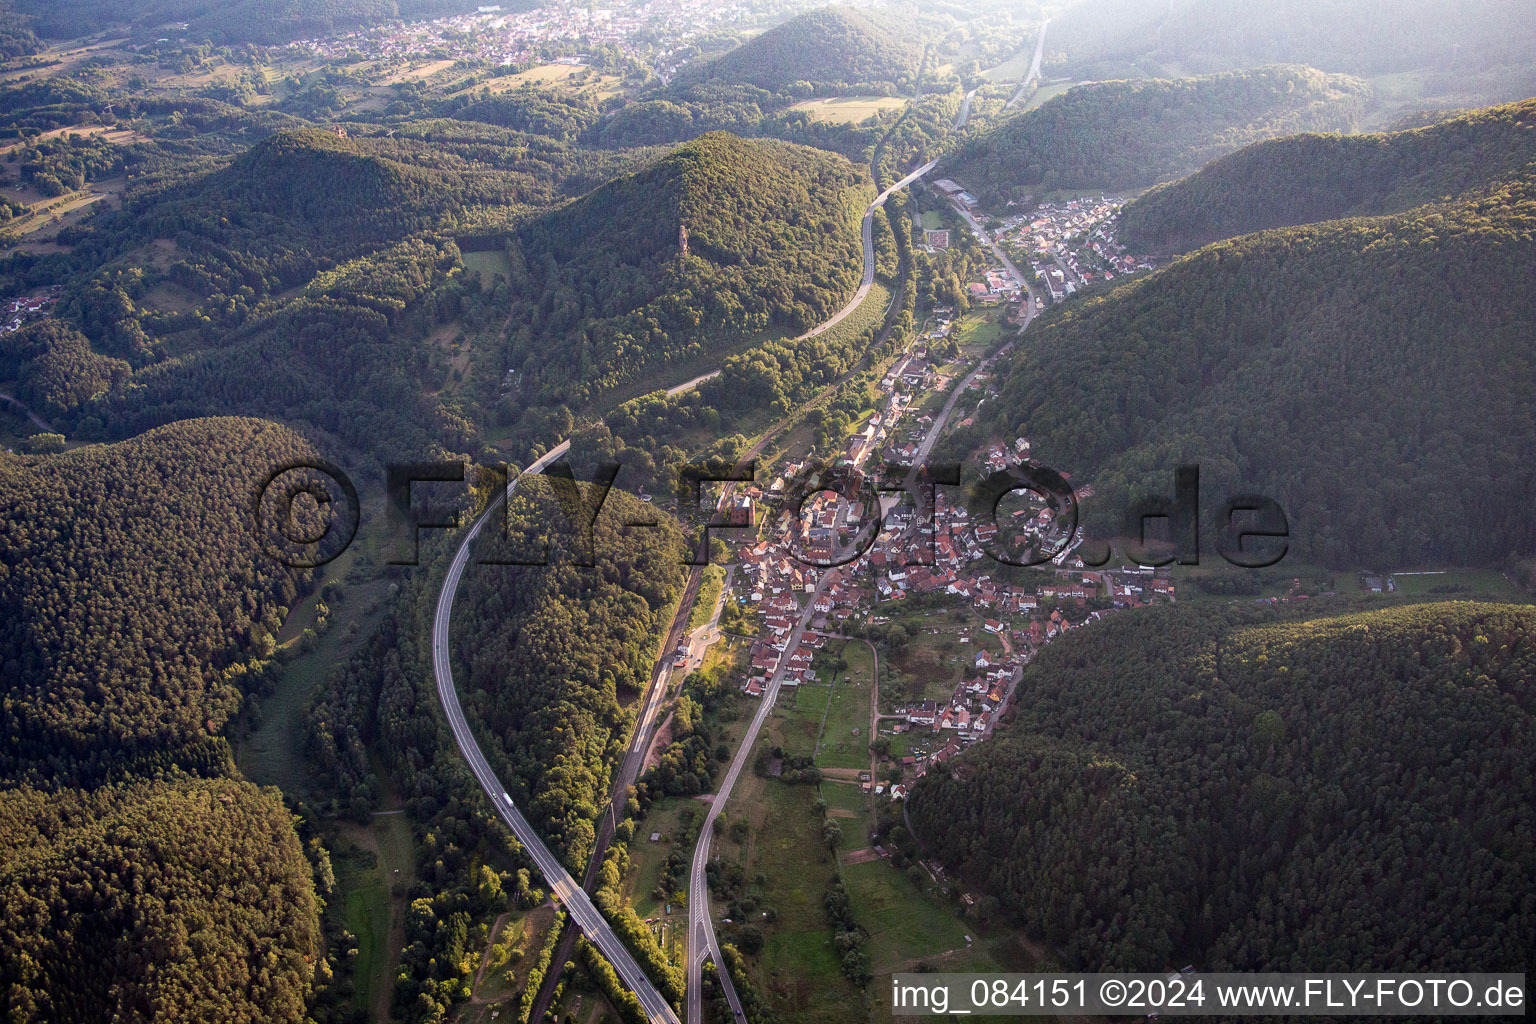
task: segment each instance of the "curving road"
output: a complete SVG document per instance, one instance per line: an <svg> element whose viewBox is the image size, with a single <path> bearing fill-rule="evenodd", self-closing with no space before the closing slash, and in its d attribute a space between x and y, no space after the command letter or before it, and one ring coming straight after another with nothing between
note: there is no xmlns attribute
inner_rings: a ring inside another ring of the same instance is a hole
<svg viewBox="0 0 1536 1024"><path fill-rule="evenodd" d="M792 340L799 341L815 337L839 323L856 309L872 288L875 275L875 256L873 242L873 216L876 210L885 204L890 196L924 175L938 162L935 158L912 172L879 194L866 209L861 226L864 257L864 268L860 286L846 305L827 320Z"/></svg>
<svg viewBox="0 0 1536 1024"><path fill-rule="evenodd" d="M813 614L814 600L837 573L824 573L791 633L753 719L712 802L697 843L690 871L688 907L689 915L685 1016L688 1024L702 1024L702 965L705 959L714 959L721 987L737 1020L745 1020L744 1012L721 955L710 912L706 873L714 823L724 808L757 735L772 708L788 664L787 654L796 648ZM923 164L880 193L867 208L861 225L865 262L862 284L848 304L830 319L800 337L809 339L842 321L867 295L874 281L875 261L872 232L873 214L893 194L925 176L939 162L937 157ZM965 95L953 128L958 129L967 121L975 89Z"/></svg>
<svg viewBox="0 0 1536 1024"><path fill-rule="evenodd" d="M963 126L968 119L971 106L978 89L973 89L964 94L962 102L957 115L956 121L953 127L957 129Z"/></svg>
<svg viewBox="0 0 1536 1024"><path fill-rule="evenodd" d="M453 682L449 645L452 604L470 556L470 550L482 529L516 488L515 480L485 510L464 537L450 565L436 607L431 636L433 668L438 694L459 750L498 813L524 847L546 881L556 901L564 907L574 922L612 964L621 979L636 995L649 1019L677 1024L678 1017L582 889L511 800L479 746L462 711ZM566 439L527 468L524 472L539 472L570 449Z"/></svg>
<svg viewBox="0 0 1536 1024"><path fill-rule="evenodd" d="M702 963L707 957L715 961L721 985L738 1020L744 1019L744 1013L722 958L709 907L707 869L715 821L723 811L733 787L754 747L757 736L770 713L789 666L789 656L797 647L814 613L814 602L839 573L834 570L823 574L790 633L755 714L743 736L701 828L690 871L688 905L689 914L686 1015L689 1024L702 1024Z"/></svg>
<svg viewBox="0 0 1536 1024"><path fill-rule="evenodd" d="M1043 54L1043 47L1046 29L1050 19L1046 19L1041 25L1037 39L1037 44L1031 65L1024 80L1014 95L1004 107L1013 107L1024 95L1030 84L1040 77Z"/></svg>
<svg viewBox="0 0 1536 1024"><path fill-rule="evenodd" d="M515 489L515 481L483 511L462 541L444 579L432 627L433 668L438 694L459 749L498 813L528 851L558 901L567 909L571 919L611 962L624 983L634 991L649 1019L678 1024L677 1016L590 900L587 894L544 843L539 834L515 806L480 749L463 714L453 682L449 645L451 610L474 541L491 516ZM749 731L713 803L696 852L691 885L687 992L689 1022L701 1021L701 968L704 957L712 957L719 967L722 986L739 1020L743 1011L724 966L708 911L708 895L702 872L707 862L711 826L726 802L754 738L771 707L788 664L783 657ZM866 208L861 227L864 262L861 284L846 305L827 320L793 340L817 336L845 319L868 295L875 278L873 215L892 195L931 171L938 159L928 161L879 194ZM642 741L667 689L664 678L652 678L619 778L632 774L647 745ZM834 574L824 576L785 648L793 651L811 618L813 600ZM523 472L539 472L569 450L569 440L562 441ZM719 374L717 369L668 390L668 395L684 392ZM956 126L963 124L970 105L966 102ZM671 644L666 646L663 662L671 659Z"/></svg>
<svg viewBox="0 0 1536 1024"><path fill-rule="evenodd" d="M17 410L28 418L31 422L42 430L48 432L56 432L55 428L20 400L7 393L0 392L0 401L15 406Z"/></svg>

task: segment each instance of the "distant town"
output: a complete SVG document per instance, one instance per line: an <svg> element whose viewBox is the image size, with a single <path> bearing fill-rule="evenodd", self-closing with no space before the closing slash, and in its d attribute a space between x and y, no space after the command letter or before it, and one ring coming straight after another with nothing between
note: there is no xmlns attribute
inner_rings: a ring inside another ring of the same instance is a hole
<svg viewBox="0 0 1536 1024"><path fill-rule="evenodd" d="M505 11L497 4L479 6L476 12L424 21L388 25L294 42L295 50L326 60L478 60L509 67L541 63L585 64L594 51L606 48L647 67L666 81L696 52L694 41L708 35L761 27L815 4L798 2L754 3L717 3L712 0L616 0L600 8L576 2L546 3L527 11Z"/></svg>

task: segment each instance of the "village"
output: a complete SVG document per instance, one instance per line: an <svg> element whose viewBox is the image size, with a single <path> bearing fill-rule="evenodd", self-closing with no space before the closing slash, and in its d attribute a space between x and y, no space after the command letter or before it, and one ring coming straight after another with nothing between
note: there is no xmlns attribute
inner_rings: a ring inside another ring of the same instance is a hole
<svg viewBox="0 0 1536 1024"><path fill-rule="evenodd" d="M479 5L478 11L425 21L392 24L296 42L292 46L301 53L330 60L464 60L511 66L545 63L584 65L595 50L608 48L651 69L666 82L696 52L692 42L707 34L742 30L770 23L811 4L786 2L765 4L716 3L711 0L616 0L602 7L572 2L547 3L529 10L504 10L500 4Z"/></svg>
<svg viewBox="0 0 1536 1024"><path fill-rule="evenodd" d="M966 506L962 488L933 488L932 508L920 508L909 493L889 483L893 472L915 479L917 463L946 425L925 407L949 393L953 404L979 404L996 394L989 375L978 365L959 384L931 358L930 344L953 329L953 310L938 310L930 325L879 379L876 409L826 464L809 455L786 455L760 483L722 494L717 521L738 534L725 600L735 603L757 627L740 668L738 686L749 698L763 698L777 675L781 692L824 681L821 653L829 641L888 640L893 625L952 651L934 677L906 679L896 690L878 681L872 696L869 770L857 774L865 792L900 800L911 782L989 735L1015 702L1024 669L1043 646L1114 611L1174 600L1175 586L1167 569L1088 567L1074 553L1075 538L1060 510L1035 496L1008 498L993 517ZM992 443L977 454L981 473L1023 466L1032 459L1029 439L1018 437ZM858 493L829 487L863 479ZM1092 498L1092 486L1079 486L1076 500ZM1026 553L1040 565L1016 565Z"/></svg>
<svg viewBox="0 0 1536 1024"><path fill-rule="evenodd" d="M13 298L0 299L0 333L11 333L19 330L28 323L47 317L57 299L58 288L55 286L47 290Z"/></svg>
<svg viewBox="0 0 1536 1024"><path fill-rule="evenodd" d="M1124 199L1101 196L1057 202L1042 202L1031 212L1003 217L1003 227L995 233L1000 244L1014 256L1027 262L1053 302L1059 302L1087 286L1154 269L1156 265L1146 257L1130 254L1116 236L1117 218Z"/></svg>
<svg viewBox="0 0 1536 1024"><path fill-rule="evenodd" d="M1146 256L1131 253L1117 238L1118 215L1126 197L1102 195L1040 202L1031 209L1004 214L991 229L991 238L1019 265L1028 266L1050 302L1059 303L1087 286L1154 269L1157 265ZM983 222L992 216L982 209L977 199L954 180L942 179L934 184L957 208ZM973 299L1000 292L989 279L986 290L971 284ZM1032 196L1008 202L1009 211L1032 204Z"/></svg>

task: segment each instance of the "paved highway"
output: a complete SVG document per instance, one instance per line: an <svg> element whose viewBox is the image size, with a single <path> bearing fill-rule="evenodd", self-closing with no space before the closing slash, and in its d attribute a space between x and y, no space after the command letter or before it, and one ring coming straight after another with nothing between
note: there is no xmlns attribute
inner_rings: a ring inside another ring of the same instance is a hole
<svg viewBox="0 0 1536 1024"><path fill-rule="evenodd" d="M520 841L543 876L557 902L565 908L573 921L609 960L624 983L634 992L650 1020L677 1023L679 1018L593 904L512 801L480 749L461 708L453 682L449 649L451 609L475 539L516 487L516 480L494 500L466 534L450 565L439 596L432 627L432 658L437 691L458 748L498 813ZM531 465L524 472L539 472L569 449L567 439Z"/></svg>
<svg viewBox="0 0 1536 1024"><path fill-rule="evenodd" d="M957 129L963 126L968 119L970 108L976 93L978 89L973 89L964 94L963 100L953 127Z"/></svg>
<svg viewBox="0 0 1536 1024"><path fill-rule="evenodd" d="M934 168L937 160L930 161L878 195L866 209L863 224L863 246L865 250L865 272L857 290L847 304L827 319L801 335L793 341L803 341L807 338L814 338L825 330L831 330L847 316L856 310L874 284L874 214L892 195L913 183Z"/></svg>
<svg viewBox="0 0 1536 1024"><path fill-rule="evenodd" d="M702 962L713 957L726 997L738 1019L743 1019L743 1011L720 952L711 914L706 873L715 821L724 809L735 783L751 753L758 735L771 710L789 666L789 656L797 647L814 613L815 600L839 573L833 569L822 575L792 629L755 714L746 731L709 810L700 832L690 871L688 898L689 913L686 1017L689 1024L702 1024Z"/></svg>
<svg viewBox="0 0 1536 1024"><path fill-rule="evenodd" d="M505 493L489 506L467 534L449 568L437 606L432 635L434 673L439 694L459 748L499 814L526 847L554 893L575 922L613 964L622 979L637 995L650 1019L676 1022L676 1015L571 876L511 802L479 748L463 716L454 687L448 645L452 604L473 544L484 524L506 499ZM701 884L691 887L688 980L689 1021L701 1021L701 966L704 956L714 955L728 999L739 1017L742 1010L723 964L708 913L707 888ZM932 159L879 194L866 209L861 226L864 266L860 287L845 306L827 320L794 340L814 337L845 319L866 298L875 278L875 258L872 233L873 213L895 193L928 173L938 161ZM633 779L643 758L651 728L668 687L673 644L668 643L648 689L618 779ZM705 837L726 800L739 772L739 764L771 706L788 661L782 658L747 740L741 747L705 825ZM567 439L524 471L537 473L569 449ZM669 396L682 393L719 374L718 369L668 389ZM809 604L786 649L796 646L812 611ZM695 929L693 906L699 902L699 893L703 893L703 928ZM956 127L965 122L972 93L963 104ZM708 863L708 842L701 838L702 858L695 867ZM605 830L612 827L612 820L601 823Z"/></svg>
<svg viewBox="0 0 1536 1024"><path fill-rule="evenodd" d="M666 390L665 395L670 396L676 396L691 390L708 380L718 376L722 370L718 369L701 375Z"/></svg>
<svg viewBox="0 0 1536 1024"><path fill-rule="evenodd" d="M1031 65L1025 78L1014 95L1005 106L1012 107L1022 98L1029 85L1040 77L1044 41L1046 29L1049 23L1049 18L1042 22L1037 40L1037 44Z"/></svg>

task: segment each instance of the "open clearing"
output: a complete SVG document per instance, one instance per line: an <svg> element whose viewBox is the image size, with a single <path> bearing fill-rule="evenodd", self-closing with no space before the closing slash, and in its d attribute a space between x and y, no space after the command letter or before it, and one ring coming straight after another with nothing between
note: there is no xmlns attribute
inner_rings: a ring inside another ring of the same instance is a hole
<svg viewBox="0 0 1536 1024"><path fill-rule="evenodd" d="M395 73L382 80L379 84L392 85L407 81L419 81L430 77L453 66L456 62L451 59L441 59Z"/></svg>
<svg viewBox="0 0 1536 1024"><path fill-rule="evenodd" d="M823 768L863 769L869 766L869 738L870 703L872 696L872 657L868 648L861 642L848 642L840 654L847 663L847 669L835 678L816 756L817 766Z"/></svg>
<svg viewBox="0 0 1536 1024"><path fill-rule="evenodd" d="M864 1018L862 995L841 974L840 961L823 908L823 897L836 865L820 839L821 815L812 807L818 796L815 786L789 784L744 773L726 810L730 818L746 817L751 830L743 846L722 835L715 845L721 859L743 864L749 889L760 897L762 906L774 909L774 920L755 922L766 938L761 954L749 960L749 968L760 991L767 995L779 1019L814 1024L836 1024ZM735 926L720 926L721 941L732 941ZM711 905L717 917L725 912L717 898ZM753 881L760 872L765 880L761 887Z"/></svg>
<svg viewBox="0 0 1536 1024"><path fill-rule="evenodd" d="M337 824L336 831L345 844L334 858L345 927L357 937L358 951L354 966L356 987L354 1005L361 1009L372 1009L376 1019L386 1019L396 958L403 945L405 893L414 879L415 849L409 821L403 813L375 815L368 826Z"/></svg>
<svg viewBox="0 0 1536 1024"><path fill-rule="evenodd" d="M1391 576L1397 594L1416 597L1422 596L1429 600L1460 599L1490 599L1508 601L1526 601L1530 598L1498 570L1451 570L1440 572L1398 572Z"/></svg>
<svg viewBox="0 0 1536 1024"><path fill-rule="evenodd" d="M857 124L883 111L901 109L907 101L899 97L835 97L802 101L793 105L790 109L808 111L813 119L852 124Z"/></svg>
<svg viewBox="0 0 1536 1024"><path fill-rule="evenodd" d="M1032 110L1079 84L1085 84L1068 81L1039 85L1023 106L1023 110Z"/></svg>
<svg viewBox="0 0 1536 1024"><path fill-rule="evenodd" d="M555 916L554 905L548 902L528 910L508 912L497 920L498 930L486 936L480 968L476 973L470 1004L463 1009L457 1019L461 1021L480 1021L505 1020L515 1016L516 1008L513 998L519 994L537 959L534 954L542 947Z"/></svg>
<svg viewBox="0 0 1536 1024"><path fill-rule="evenodd" d="M497 276L510 277L511 265L504 250L488 250L487 251L465 252L461 253L461 260L467 273L479 276L484 284L489 284L491 279Z"/></svg>
<svg viewBox="0 0 1536 1024"><path fill-rule="evenodd" d="M451 97L488 90L495 94L522 87L560 88L578 91L590 90L595 98L602 99L617 92L623 81L616 76L603 74L585 65L573 64L544 64L519 72L487 79L470 87L452 92Z"/></svg>
<svg viewBox="0 0 1536 1024"><path fill-rule="evenodd" d="M135 142L148 141L149 137L127 129L120 129L114 126L97 124L95 125L77 125L45 131L35 138L10 143L0 148L0 158L26 146L68 135L83 137L93 136L115 145L127 145Z"/></svg>

